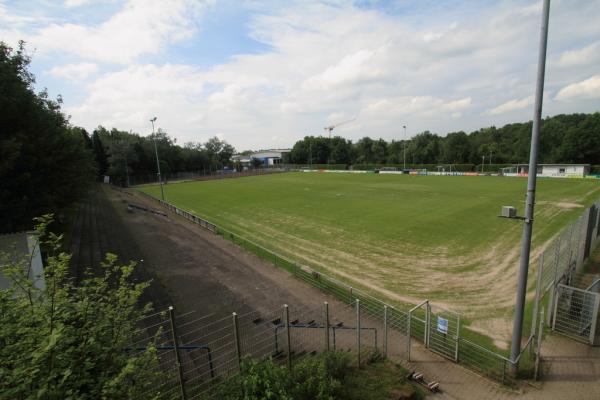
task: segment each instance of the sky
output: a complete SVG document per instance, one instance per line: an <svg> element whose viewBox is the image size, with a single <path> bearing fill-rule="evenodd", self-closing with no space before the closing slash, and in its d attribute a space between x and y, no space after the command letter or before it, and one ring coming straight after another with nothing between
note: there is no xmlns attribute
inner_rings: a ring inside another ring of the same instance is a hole
<svg viewBox="0 0 600 400"><path fill-rule="evenodd" d="M36 90L47 89L51 97L61 95L72 124L91 130L100 125L147 135L151 132L150 118L157 116L157 125L180 143L205 141L213 135L226 140L238 150L290 147L305 135L326 135L323 127L347 120L353 120L334 129L333 133L355 141L364 136L399 140L413 135L426 130L440 134L532 120L541 17L541 1L361 0L288 1L230 0L64 0L0 1L0 40L14 47L23 39L32 58L31 71L36 75ZM553 0L551 7L543 117L564 113L600 111L600 0Z"/></svg>

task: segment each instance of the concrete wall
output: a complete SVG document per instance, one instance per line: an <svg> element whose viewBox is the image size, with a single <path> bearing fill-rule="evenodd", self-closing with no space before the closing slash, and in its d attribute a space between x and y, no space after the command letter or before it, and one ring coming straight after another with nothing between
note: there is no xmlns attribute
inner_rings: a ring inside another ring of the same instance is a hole
<svg viewBox="0 0 600 400"><path fill-rule="evenodd" d="M33 281L35 286L41 289L45 288L45 282L43 274L43 266L41 254L36 235L30 232L21 232L19 233L4 235L0 236L0 253L2 253L2 258L0 258L0 262L19 263L23 265L23 268L29 268L29 278ZM9 280L0 273L0 289L5 289L9 287Z"/></svg>

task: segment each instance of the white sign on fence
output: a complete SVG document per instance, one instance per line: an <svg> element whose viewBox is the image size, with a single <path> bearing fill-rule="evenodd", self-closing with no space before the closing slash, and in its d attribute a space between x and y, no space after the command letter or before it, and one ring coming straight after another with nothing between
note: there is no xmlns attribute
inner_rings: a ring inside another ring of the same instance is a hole
<svg viewBox="0 0 600 400"><path fill-rule="evenodd" d="M445 334L449 333L448 332L448 320L438 316L437 321L437 328L438 332Z"/></svg>

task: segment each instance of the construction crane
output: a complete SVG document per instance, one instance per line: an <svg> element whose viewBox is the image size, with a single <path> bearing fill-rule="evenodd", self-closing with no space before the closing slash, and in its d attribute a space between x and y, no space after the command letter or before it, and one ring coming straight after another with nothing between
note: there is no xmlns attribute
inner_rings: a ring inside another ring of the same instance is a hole
<svg viewBox="0 0 600 400"><path fill-rule="evenodd" d="M325 128L323 129L329 132L329 138L331 138L331 133L333 130L335 128L341 125L354 121L357 118L354 118L347 120L330 126L324 127Z"/></svg>

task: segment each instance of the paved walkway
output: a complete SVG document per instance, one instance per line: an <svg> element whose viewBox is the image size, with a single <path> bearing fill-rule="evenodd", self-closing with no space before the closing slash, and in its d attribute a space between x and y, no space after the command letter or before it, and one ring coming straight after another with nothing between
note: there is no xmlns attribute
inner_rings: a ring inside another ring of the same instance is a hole
<svg viewBox="0 0 600 400"><path fill-rule="evenodd" d="M443 390L441 394L430 396L435 399L479 399L483 400L510 399L536 400L540 399L561 399L584 400L600 399L600 347L592 347L558 335L549 335L544 342L542 347L543 361L543 381L530 383L525 382L519 390L510 390L484 378L465 368L447 361L440 357L424 349L421 344L414 345L412 352L414 361L404 365L424 373L426 378L438 381Z"/></svg>

